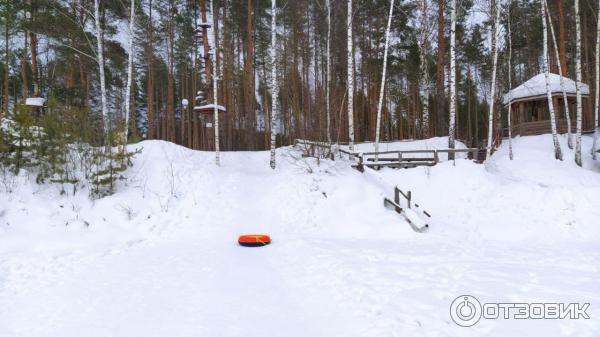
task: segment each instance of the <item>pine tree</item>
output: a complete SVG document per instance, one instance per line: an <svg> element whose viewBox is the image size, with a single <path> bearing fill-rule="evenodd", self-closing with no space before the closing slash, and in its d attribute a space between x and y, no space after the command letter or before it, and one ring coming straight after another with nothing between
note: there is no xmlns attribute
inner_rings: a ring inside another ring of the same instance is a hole
<svg viewBox="0 0 600 337"><path fill-rule="evenodd" d="M326 129L327 136L327 140L330 145L332 141L331 134L331 119L330 106L331 66L331 54L330 50L331 40L331 0L326 0L327 14L327 34L326 67L326 123L327 131Z"/></svg>

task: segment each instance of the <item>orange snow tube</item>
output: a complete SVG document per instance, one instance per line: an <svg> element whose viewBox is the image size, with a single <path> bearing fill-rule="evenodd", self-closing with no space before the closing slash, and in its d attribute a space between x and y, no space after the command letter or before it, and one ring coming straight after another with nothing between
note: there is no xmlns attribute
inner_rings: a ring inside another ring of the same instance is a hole
<svg viewBox="0 0 600 337"><path fill-rule="evenodd" d="M238 242L241 246L250 247L261 247L267 245L271 243L271 238L267 235L241 235L238 240Z"/></svg>

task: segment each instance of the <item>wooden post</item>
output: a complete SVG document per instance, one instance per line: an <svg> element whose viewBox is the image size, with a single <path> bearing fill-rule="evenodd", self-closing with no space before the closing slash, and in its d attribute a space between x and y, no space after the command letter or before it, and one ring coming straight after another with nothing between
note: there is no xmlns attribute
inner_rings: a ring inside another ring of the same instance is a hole
<svg viewBox="0 0 600 337"><path fill-rule="evenodd" d="M411 206L411 201L412 195L411 191L408 191L407 194L408 207L410 210Z"/></svg>
<svg viewBox="0 0 600 337"><path fill-rule="evenodd" d="M394 189L394 200L397 205L401 204L400 203L399 201L400 199L400 191L398 187L396 186ZM400 207L396 206L395 207L396 212L401 212L402 210Z"/></svg>

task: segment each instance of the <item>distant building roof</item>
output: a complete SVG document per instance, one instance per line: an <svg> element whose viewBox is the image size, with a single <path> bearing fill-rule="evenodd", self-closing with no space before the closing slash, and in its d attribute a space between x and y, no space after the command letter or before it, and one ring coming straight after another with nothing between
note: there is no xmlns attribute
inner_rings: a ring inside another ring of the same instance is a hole
<svg viewBox="0 0 600 337"><path fill-rule="evenodd" d="M215 104L206 104L208 105L196 106L195 105L194 110L214 110L215 106ZM216 105L217 109L224 112L226 111L225 107L220 105Z"/></svg>
<svg viewBox="0 0 600 337"><path fill-rule="evenodd" d="M45 100L43 97L28 97L30 98L26 98L26 100L25 105L29 106L42 107L44 106Z"/></svg>
<svg viewBox="0 0 600 337"><path fill-rule="evenodd" d="M542 73L533 77L519 86L513 89L503 96L503 103L508 104L516 101L520 101L535 98L542 98L547 95L546 88L546 82L545 75ZM560 82L561 76L550 72L549 77L550 90L551 90L553 96L558 95L562 95L562 90ZM568 96L572 96L576 95L576 82L566 77L562 77L565 89ZM582 95L587 96L589 95L589 85L581 83L580 88Z"/></svg>

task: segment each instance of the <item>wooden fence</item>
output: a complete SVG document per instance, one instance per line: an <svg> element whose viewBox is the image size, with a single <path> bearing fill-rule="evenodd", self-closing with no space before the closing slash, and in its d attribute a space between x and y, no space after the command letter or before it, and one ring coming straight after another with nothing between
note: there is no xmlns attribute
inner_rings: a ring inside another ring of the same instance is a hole
<svg viewBox="0 0 600 337"><path fill-rule="evenodd" d="M412 202L412 194L410 190L405 193L396 186L394 189L394 199L393 201L388 198L384 198L384 207L392 207L398 214L402 215L409 224L414 231L421 233L427 231L429 227L429 223L428 222L431 217L430 213L424 210L422 210L418 204ZM401 197L403 197L406 201L408 209L412 209L419 217L421 213L425 216L425 220L423 225L419 227L415 222L405 211L400 204Z"/></svg>

